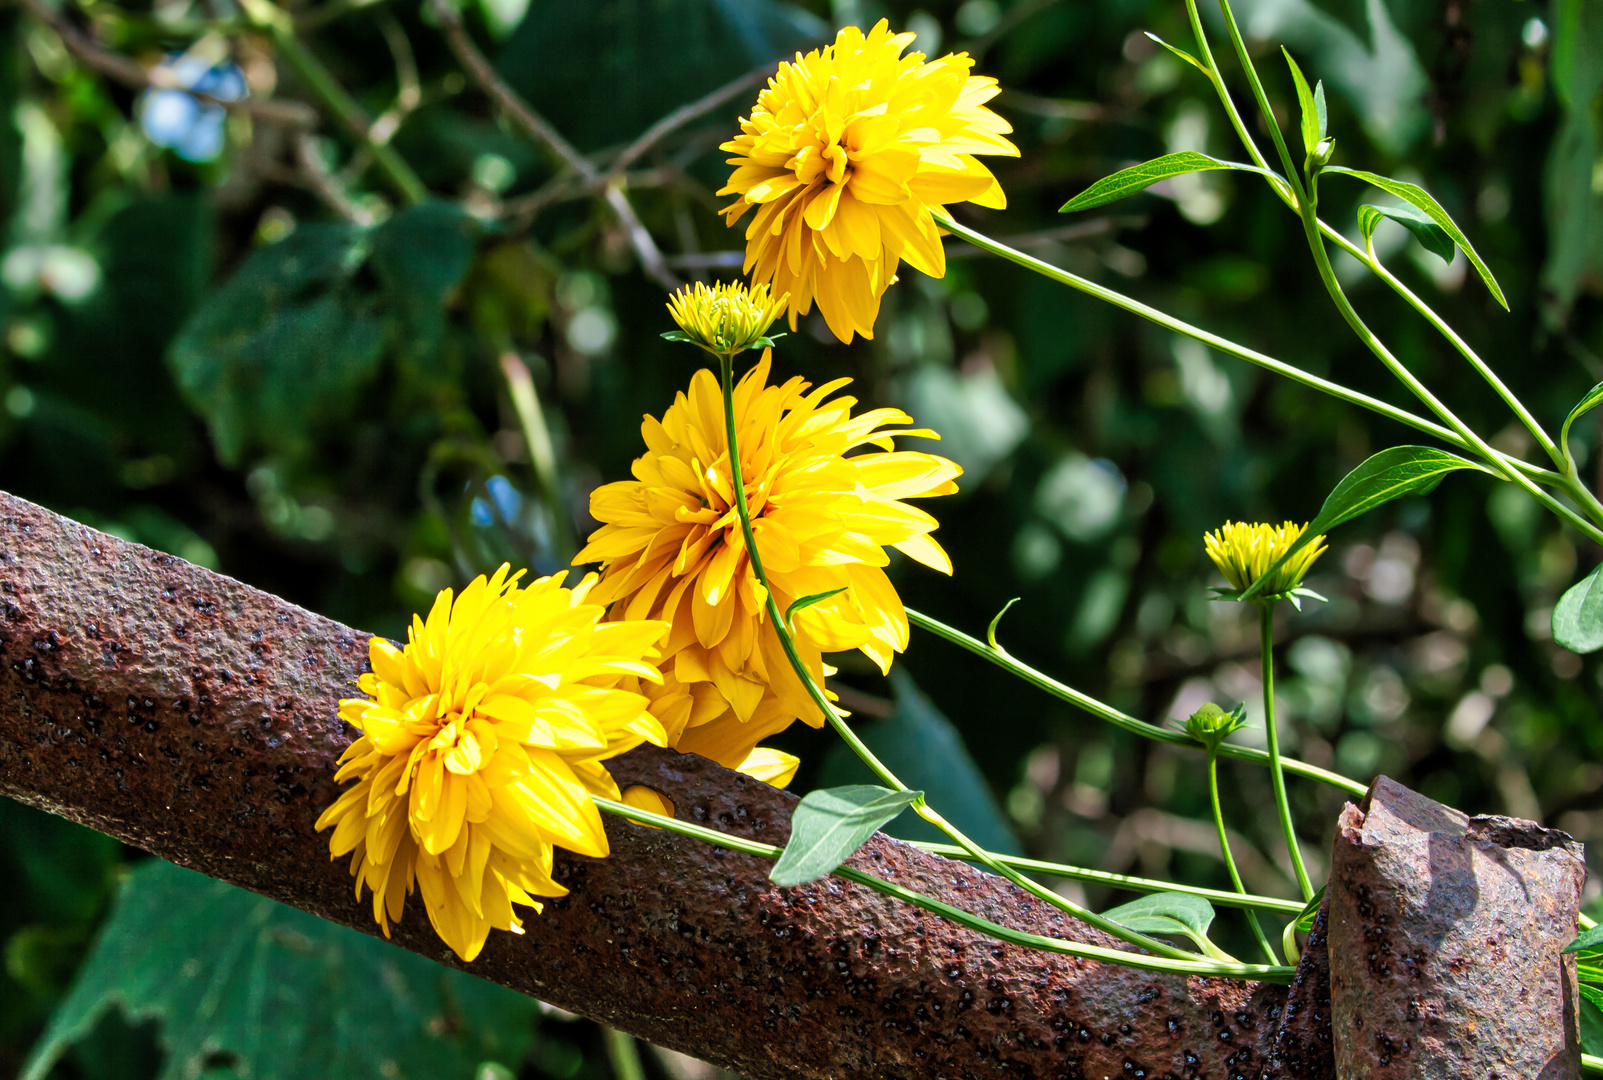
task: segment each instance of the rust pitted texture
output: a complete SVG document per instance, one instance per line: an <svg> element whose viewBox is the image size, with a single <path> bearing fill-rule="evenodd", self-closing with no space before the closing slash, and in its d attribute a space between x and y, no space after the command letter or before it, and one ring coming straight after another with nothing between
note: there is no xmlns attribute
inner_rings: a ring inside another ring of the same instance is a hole
<svg viewBox="0 0 1603 1080"><path fill-rule="evenodd" d="M1333 1044L1329 974L1328 929L1329 896L1319 906L1293 980L1273 1048L1271 1076L1275 1080L1336 1080Z"/></svg>
<svg viewBox="0 0 1603 1080"><path fill-rule="evenodd" d="M1568 1080L1581 1076L1574 961L1561 951L1574 936L1584 871L1579 844L1561 832L1507 817L1468 817L1382 777L1376 780L1361 806L1347 805L1339 821L1329 893L1330 979L1337 1073L1345 1080L1445 1077Z"/></svg>

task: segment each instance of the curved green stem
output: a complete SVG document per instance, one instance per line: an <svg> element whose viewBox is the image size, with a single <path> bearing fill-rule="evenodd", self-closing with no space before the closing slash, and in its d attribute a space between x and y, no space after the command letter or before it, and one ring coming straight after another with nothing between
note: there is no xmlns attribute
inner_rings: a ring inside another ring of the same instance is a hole
<svg viewBox="0 0 1603 1080"><path fill-rule="evenodd" d="M1304 865L1291 816L1284 782L1274 710L1273 685L1273 601L1259 602L1261 671L1266 732L1271 779L1277 811L1298 882L1305 901L1312 898L1314 891Z"/></svg>
<svg viewBox="0 0 1603 1080"><path fill-rule="evenodd" d="M1106 948L1014 930L870 874L843 865L834 870L835 875L942 916L950 920L1003 941L1037 949L1155 971L1204 976L1219 976L1288 984L1295 971L1291 967L1218 962L1196 958L1196 954L1185 954L1191 959L1176 959ZM775 861L783 851L780 847L749 840L640 809L602 797L592 796L594 803L605 812L633 821L696 839L730 850Z"/></svg>
<svg viewBox="0 0 1603 1080"><path fill-rule="evenodd" d="M1242 359L1336 398L1367 409L1428 434L1452 446L1467 451L1482 452L1501 469L1511 469L1557 487L1563 484L1563 476L1487 447L1484 452L1465 436L1430 420L1318 376L1204 330L1108 288L1009 247L959 223L942 211L931 211L938 226L985 250L1058 282L1137 315L1171 331L1197 340L1223 353Z"/></svg>
<svg viewBox="0 0 1603 1080"><path fill-rule="evenodd" d="M1595 1073L1603 1073L1603 1057L1582 1053L1581 1058L1583 1068Z"/></svg>
<svg viewBox="0 0 1603 1080"><path fill-rule="evenodd" d="M1294 915L1300 913L1304 905L1298 902L1254 895L1242 891L1232 892L1113 873L1035 859L992 853L996 860L1017 870L1103 885L1128 891L1145 892L1179 892L1204 898L1215 904L1249 910L1262 910ZM929 853L964 861L978 861L965 848L950 844L914 841L906 841L911 845Z"/></svg>
<svg viewBox="0 0 1603 1080"><path fill-rule="evenodd" d="M793 669L828 722L858 756L887 785L898 791L910 791L872 752L844 721L801 659L769 585L755 541L741 470L734 402L733 354L720 354L720 361L726 433L726 446L737 513L753 573L763 591L768 618ZM912 804L913 811L943 832L985 866L1040 899L1128 943L1172 959L1194 958L1195 954L1131 930L1061 896L1002 863L937 812L921 795Z"/></svg>
<svg viewBox="0 0 1603 1080"><path fill-rule="evenodd" d="M906 613L911 624L930 631L1004 669L1044 691L1118 727L1143 737L1200 752L1203 748L1188 735L1139 720L1050 677L1013 657L1000 647L994 648L965 633L913 609L907 609ZM1368 791L1366 786L1339 774L1293 759L1282 759L1283 770L1322 782L1355 796L1362 796ZM1218 755L1264 764L1270 761L1269 755L1262 750L1225 743L1218 747Z"/></svg>
<svg viewBox="0 0 1603 1080"><path fill-rule="evenodd" d="M1246 891L1232 855L1219 797L1217 775L1217 754L1209 753L1207 767L1211 807L1223 858L1232 881L1238 893L1245 895ZM1278 963L1279 960L1262 929L1255 912L1250 908L1245 912L1251 928L1270 963Z"/></svg>

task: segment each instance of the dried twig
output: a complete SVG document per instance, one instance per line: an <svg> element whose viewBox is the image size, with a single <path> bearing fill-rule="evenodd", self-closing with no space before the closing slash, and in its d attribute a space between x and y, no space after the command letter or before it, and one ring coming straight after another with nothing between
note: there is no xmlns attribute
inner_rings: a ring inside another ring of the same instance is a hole
<svg viewBox="0 0 1603 1080"><path fill-rule="evenodd" d="M468 34L456 9L444 0L431 0L431 6L449 46L471 80L509 117L531 137L551 150L567 168L604 192L604 198L623 228L645 273L669 291L682 283L668 268L662 254L636 214L624 191L622 177L608 179L499 75Z"/></svg>
<svg viewBox="0 0 1603 1080"><path fill-rule="evenodd" d="M607 177L622 175L626 169L670 133L712 111L766 81L777 67L774 63L756 69L694 101L681 106L659 119L622 151L609 167Z"/></svg>

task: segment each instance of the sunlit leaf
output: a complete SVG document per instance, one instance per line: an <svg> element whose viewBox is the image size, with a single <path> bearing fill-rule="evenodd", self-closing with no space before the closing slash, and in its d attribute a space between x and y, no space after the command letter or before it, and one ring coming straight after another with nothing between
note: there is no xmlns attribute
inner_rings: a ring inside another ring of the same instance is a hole
<svg viewBox="0 0 1603 1080"><path fill-rule="evenodd" d="M1603 947L1603 923L1583 931L1576 938L1563 949L1563 953L1576 953L1587 950L1592 950Z"/></svg>
<svg viewBox="0 0 1603 1080"><path fill-rule="evenodd" d="M1060 207L1062 213L1081 211L1110 203L1137 193L1160 181L1176 176L1202 171L1225 170L1265 173L1256 166L1217 159L1194 151L1181 151L1129 167L1100 180Z"/></svg>
<svg viewBox="0 0 1603 1080"><path fill-rule="evenodd" d="M1328 125L1326 105L1321 82L1318 92L1311 91L1299 67L1287 49L1282 45L1282 51L1292 74L1300 109L1300 127L1306 155L1313 157L1319 144L1325 137Z"/></svg>
<svg viewBox="0 0 1603 1080"><path fill-rule="evenodd" d="M1337 166L1328 166L1325 171L1331 173L1340 173L1353 176L1400 198L1422 211L1448 234L1456 245L1461 248L1499 304L1507 311L1509 306L1504 294L1488 267L1450 216L1431 195L1419 186L1368 172Z"/></svg>
<svg viewBox="0 0 1603 1080"><path fill-rule="evenodd" d="M1215 914L1211 902L1201 897L1189 894L1167 892L1149 894L1103 913L1104 917L1139 933L1186 936L1206 951L1212 948L1207 933Z"/></svg>
<svg viewBox="0 0 1603 1080"><path fill-rule="evenodd" d="M846 592L848 587L842 587L805 596L793 602L785 612L785 622L787 626L791 625L795 614L839 594Z"/></svg>
<svg viewBox="0 0 1603 1080"><path fill-rule="evenodd" d="M1178 58L1206 74L1208 70L1204 64L1189 53L1170 44L1150 31L1145 31L1145 36Z"/></svg>
<svg viewBox="0 0 1603 1080"><path fill-rule="evenodd" d="M874 785L852 785L813 791L803 798L793 813L790 838L770 873L770 878L776 885L793 886L816 880L832 872L884 825L923 794L916 791L895 791Z"/></svg>
<svg viewBox="0 0 1603 1080"><path fill-rule="evenodd" d="M1603 402L1603 383L1599 383L1590 390L1576 405L1567 416L1561 429L1560 438L1560 445L1566 460L1570 460L1570 453L1568 447L1568 436L1573 423L1582 415Z"/></svg>
<svg viewBox="0 0 1603 1080"><path fill-rule="evenodd" d="M1246 600L1256 595L1262 583L1272 577L1283 563L1321 533L1392 500L1409 495L1423 495L1434 489L1449 472L1464 469L1488 470L1475 463L1445 451L1421 446L1397 446L1377 453L1358 466L1339 482L1324 502L1319 513L1285 554L1256 582L1241 594L1240 599Z"/></svg>
<svg viewBox="0 0 1603 1080"><path fill-rule="evenodd" d="M1565 592L1553 609L1552 630L1554 640L1563 647L1580 654L1592 653L1603 647L1603 565L1602 564Z"/></svg>

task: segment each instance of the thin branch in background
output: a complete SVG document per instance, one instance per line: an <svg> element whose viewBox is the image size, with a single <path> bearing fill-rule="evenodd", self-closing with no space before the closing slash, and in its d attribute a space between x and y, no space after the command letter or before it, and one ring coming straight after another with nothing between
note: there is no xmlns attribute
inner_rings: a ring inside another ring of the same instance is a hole
<svg viewBox="0 0 1603 1080"><path fill-rule="evenodd" d="M652 125L621 152L608 169L607 177L611 178L622 174L626 169L670 133L714 110L765 82L775 72L777 64L766 64L696 100L671 111Z"/></svg>
<svg viewBox="0 0 1603 1080"><path fill-rule="evenodd" d="M369 129L370 136L375 143L388 143L405 119L422 101L421 85L414 53L399 21L387 10L380 9L375 20L389 47L396 67L398 89L395 103L376 119Z"/></svg>
<svg viewBox="0 0 1603 1080"><path fill-rule="evenodd" d="M295 140L295 147L298 169L292 180L309 190L337 214L350 221L364 226L373 224L373 215L353 201L342 185L330 171L317 144L317 138L309 132L301 132Z"/></svg>
<svg viewBox="0 0 1603 1080"><path fill-rule="evenodd" d="M966 43L960 43L958 48L972 56L977 63L995 43L1022 22L1056 4L1060 0L1024 0L1007 11L991 29L984 34Z"/></svg>
<svg viewBox="0 0 1603 1080"><path fill-rule="evenodd" d="M608 179L510 86L499 75L468 34L457 11L445 0L431 0L431 9L437 17L448 45L472 81L504 112L530 136L547 147L572 171L591 184L604 189L604 199L617 217L646 274L668 291L678 288L681 282L668 268L662 254L638 217L624 192L622 177Z"/></svg>
<svg viewBox="0 0 1603 1080"><path fill-rule="evenodd" d="M21 6L39 21L53 30L76 59L90 69L114 81L136 89L154 88L183 90L202 103L249 115L255 119L289 128L310 129L318 125L317 112L304 104L288 101L265 101L247 97L236 100L226 100L185 88L169 73L161 69L148 69L137 62L103 48L90 36L77 28L63 15L41 0L18 0Z"/></svg>

